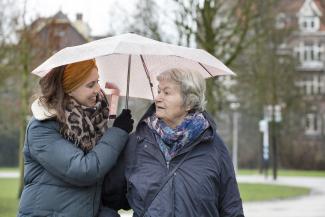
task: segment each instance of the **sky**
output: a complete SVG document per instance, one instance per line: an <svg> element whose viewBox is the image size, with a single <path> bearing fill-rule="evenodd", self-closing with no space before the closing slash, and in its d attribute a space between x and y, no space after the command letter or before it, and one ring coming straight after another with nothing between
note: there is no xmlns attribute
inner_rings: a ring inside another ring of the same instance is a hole
<svg viewBox="0 0 325 217"><path fill-rule="evenodd" d="M83 13L83 20L88 23L92 30L91 35L102 35L106 34L110 29L110 19L113 15L116 16L116 12L118 8L122 8L124 12L131 14L135 7L137 0L74 0L19 0L19 4L23 9L24 2L27 1L26 12L27 22L32 20L39 16L43 16L45 17L53 15L60 10L67 15L71 21L75 21L77 13Z"/></svg>
<svg viewBox="0 0 325 217"><path fill-rule="evenodd" d="M12 1L16 3L15 8L19 8L19 11L26 11L25 21L28 25L37 18L40 17L50 17L56 14L60 9L72 22L76 20L76 13L83 13L83 20L88 24L91 29L90 35L95 36L104 36L110 34L117 34L126 33L128 24L132 23L134 17L133 16L136 12L136 6L139 0L0 0L6 2ZM176 44L178 39L178 33L174 23L175 12L177 10L173 1L155 0L158 9L156 14L158 19L163 40ZM26 10L23 9L26 1Z"/></svg>

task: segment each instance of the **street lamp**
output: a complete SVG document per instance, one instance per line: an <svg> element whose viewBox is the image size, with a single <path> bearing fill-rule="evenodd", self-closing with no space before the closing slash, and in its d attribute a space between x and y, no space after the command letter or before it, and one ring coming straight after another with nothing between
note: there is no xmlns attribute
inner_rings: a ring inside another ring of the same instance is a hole
<svg viewBox="0 0 325 217"><path fill-rule="evenodd" d="M233 167L234 165L235 172L237 175L238 167L238 121L239 117L238 108L240 107L240 103L236 102L232 102L231 104L230 102L230 107L233 111L233 138L232 153Z"/></svg>
<svg viewBox="0 0 325 217"><path fill-rule="evenodd" d="M268 170L269 154L269 135L268 120L264 118L262 121L261 119L259 123L259 127L260 133L261 131L263 135L262 154L262 167L264 171L265 178L267 178L268 174Z"/></svg>

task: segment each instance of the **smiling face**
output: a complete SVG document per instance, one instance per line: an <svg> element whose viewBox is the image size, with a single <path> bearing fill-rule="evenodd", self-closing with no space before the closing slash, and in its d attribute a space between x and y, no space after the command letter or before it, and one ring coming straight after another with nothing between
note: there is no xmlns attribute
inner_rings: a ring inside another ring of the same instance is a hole
<svg viewBox="0 0 325 217"><path fill-rule="evenodd" d="M96 67L95 67L90 70L89 75L82 85L81 85L77 88L69 93L69 95L75 99L79 104L89 107L91 107L95 106L96 102L96 97L100 90L100 87L98 83L98 77L99 79L98 71Z"/></svg>
<svg viewBox="0 0 325 217"><path fill-rule="evenodd" d="M188 109L186 109L183 102L183 98L181 92L180 87L181 86L176 83L172 81L168 80L161 80L160 82L159 80L158 90L158 94L155 98L156 115L157 117L162 119L167 125L173 128L174 128L181 123L187 114L188 113Z"/></svg>

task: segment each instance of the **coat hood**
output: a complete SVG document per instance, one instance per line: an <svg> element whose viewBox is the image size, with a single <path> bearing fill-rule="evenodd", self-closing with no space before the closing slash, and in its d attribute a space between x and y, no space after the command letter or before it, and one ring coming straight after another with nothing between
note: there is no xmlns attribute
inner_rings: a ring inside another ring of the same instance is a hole
<svg viewBox="0 0 325 217"><path fill-rule="evenodd" d="M54 109L50 109L45 106L40 100L39 98L32 103L31 108L34 118L40 121L50 119L56 116L56 111Z"/></svg>

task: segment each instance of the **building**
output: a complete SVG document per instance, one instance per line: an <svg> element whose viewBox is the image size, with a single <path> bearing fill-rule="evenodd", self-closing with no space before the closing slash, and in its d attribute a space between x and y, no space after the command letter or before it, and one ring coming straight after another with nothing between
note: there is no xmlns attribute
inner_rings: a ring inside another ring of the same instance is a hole
<svg viewBox="0 0 325 217"><path fill-rule="evenodd" d="M89 25L82 20L82 14L76 14L76 21L70 21L68 17L61 11L58 11L54 16L46 18L39 18L34 21L30 26L31 32L33 38L32 43L34 55L34 60L33 66L36 66L50 56L63 48L71 46L75 46L91 41L90 30Z"/></svg>
<svg viewBox="0 0 325 217"><path fill-rule="evenodd" d="M305 149L313 153L316 167L325 167L325 79L325 1L319 0L281 0L276 25L278 29L285 28L292 28L293 32L281 49L284 52L290 53L296 57L296 71L299 81L297 84L299 86L303 96L303 101L305 105L305 114L301 120L304 130L298 137L300 147L309 147Z"/></svg>

